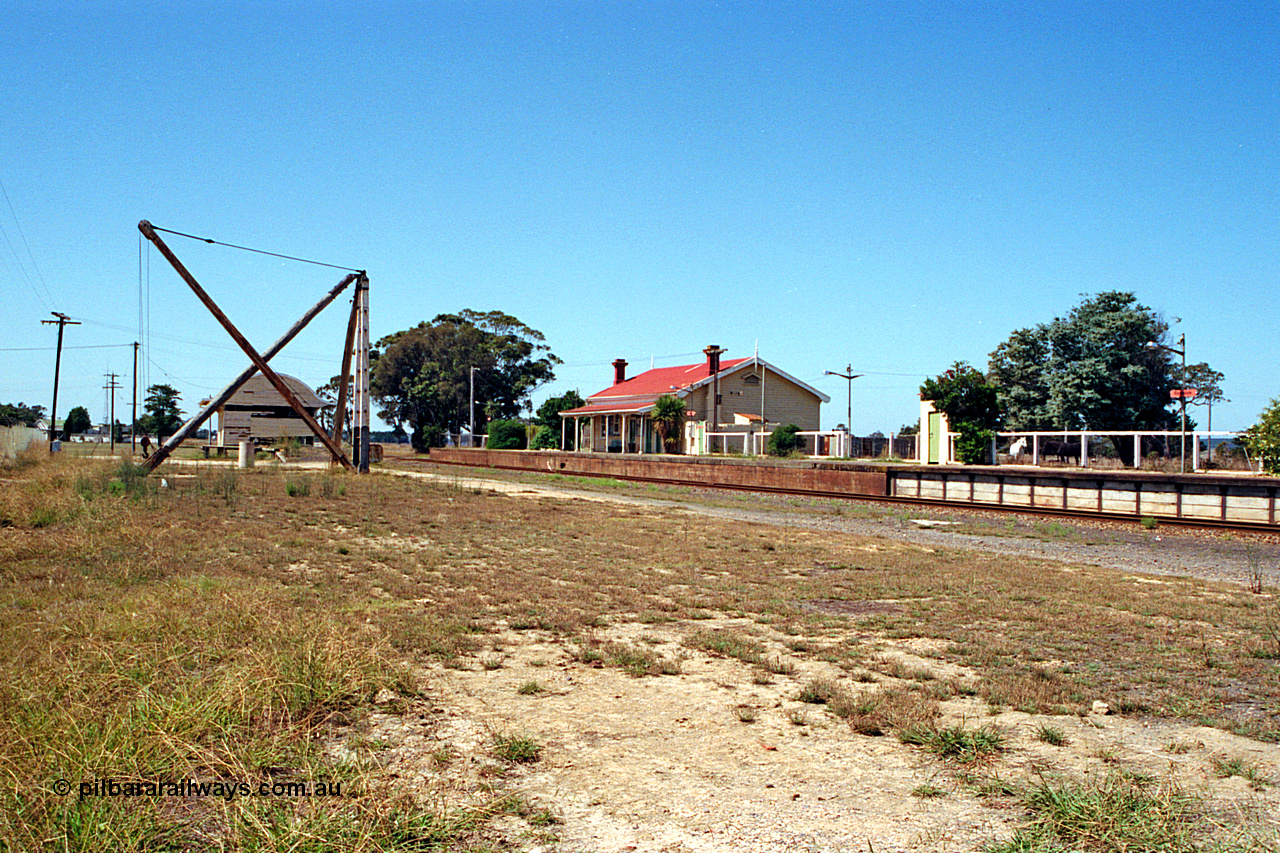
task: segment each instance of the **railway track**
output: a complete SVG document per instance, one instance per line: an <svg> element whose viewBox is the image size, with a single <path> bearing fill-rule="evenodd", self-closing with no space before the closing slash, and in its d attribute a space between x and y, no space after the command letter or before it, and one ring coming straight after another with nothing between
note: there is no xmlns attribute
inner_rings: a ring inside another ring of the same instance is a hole
<svg viewBox="0 0 1280 853"><path fill-rule="evenodd" d="M584 477L732 492L748 492L799 497L820 498L874 504L914 506L1005 515L1068 519L1080 521L1105 521L1131 526L1142 525L1143 519L1130 513L1067 509L1053 507L997 504L988 502L900 496L869 495L805 488L719 483L715 484L689 479L612 473L602 474L580 471L567 472L563 475L554 471L543 472L519 466L496 464L479 465L414 457L387 457L388 465L412 468L437 467L453 467L497 470L557 477L566 476ZM1197 518L1180 518L1161 516L1157 520L1161 526L1267 536L1280 539L1280 528L1271 524Z"/></svg>

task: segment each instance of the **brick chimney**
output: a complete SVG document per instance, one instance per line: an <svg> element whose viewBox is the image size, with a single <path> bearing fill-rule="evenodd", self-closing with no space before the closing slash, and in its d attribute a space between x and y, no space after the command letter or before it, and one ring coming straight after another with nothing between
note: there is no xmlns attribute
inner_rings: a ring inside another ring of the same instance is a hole
<svg viewBox="0 0 1280 853"><path fill-rule="evenodd" d="M709 409L710 421L712 431L716 430L720 422L720 397L719 384L717 376L720 371L720 355L725 351L716 344L712 344L703 350L707 357L708 376L712 377L712 390Z"/></svg>
<svg viewBox="0 0 1280 853"><path fill-rule="evenodd" d="M716 344L712 344L703 350L707 358L708 376L713 376L719 372L720 368L720 355L725 351Z"/></svg>
<svg viewBox="0 0 1280 853"><path fill-rule="evenodd" d="M623 359L619 358L612 363L615 370L614 385L619 384L626 381L626 372L625 370L628 363Z"/></svg>

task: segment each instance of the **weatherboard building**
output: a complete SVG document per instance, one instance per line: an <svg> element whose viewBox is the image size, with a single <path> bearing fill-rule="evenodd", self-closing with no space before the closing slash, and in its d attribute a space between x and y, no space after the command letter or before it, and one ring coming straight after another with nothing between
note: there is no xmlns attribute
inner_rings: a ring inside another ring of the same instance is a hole
<svg viewBox="0 0 1280 853"><path fill-rule="evenodd" d="M696 364L651 369L628 379L625 359L615 359L613 385L587 397L583 406L560 412L564 437L573 436L571 445L587 452L661 453L661 439L650 416L659 397L670 395L684 402L684 450L689 453L703 453L715 450L752 450L777 425L794 424L807 432L820 429L820 404L831 401L828 396L757 356L721 361L722 348L714 344L705 348L706 361Z"/></svg>

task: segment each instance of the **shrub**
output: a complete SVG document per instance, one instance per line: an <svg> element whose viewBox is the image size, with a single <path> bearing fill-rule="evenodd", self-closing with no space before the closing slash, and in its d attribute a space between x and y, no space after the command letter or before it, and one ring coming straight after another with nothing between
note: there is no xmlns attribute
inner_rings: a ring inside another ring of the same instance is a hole
<svg viewBox="0 0 1280 853"><path fill-rule="evenodd" d="M524 424L514 420L496 420L489 424L487 448L492 449L524 449L527 441L527 432Z"/></svg>
<svg viewBox="0 0 1280 853"><path fill-rule="evenodd" d="M419 452L426 452L432 447L442 447L445 442L445 430L440 426L435 424L415 425L415 428L410 439L412 448Z"/></svg>
<svg viewBox="0 0 1280 853"><path fill-rule="evenodd" d="M956 427L957 434L955 447L958 460L965 464L989 464L991 460L991 441L995 434L992 430L967 422L961 422Z"/></svg>
<svg viewBox="0 0 1280 853"><path fill-rule="evenodd" d="M800 430L798 426L794 424L777 427L770 435L767 449L770 456L786 456L800 449L803 445L803 438L798 434Z"/></svg>
<svg viewBox="0 0 1280 853"><path fill-rule="evenodd" d="M538 427L531 447L534 449L559 449L559 436L556 431L549 427L545 426Z"/></svg>

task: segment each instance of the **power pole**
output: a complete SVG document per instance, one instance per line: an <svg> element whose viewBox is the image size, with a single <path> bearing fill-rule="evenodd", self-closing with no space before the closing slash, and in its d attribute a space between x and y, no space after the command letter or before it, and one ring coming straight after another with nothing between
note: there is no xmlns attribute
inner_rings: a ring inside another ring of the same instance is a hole
<svg viewBox="0 0 1280 853"><path fill-rule="evenodd" d="M137 419L136 415L137 393L137 363L139 346L139 342L133 342L133 349L132 398L131 431L131 458L136 452L136 427Z"/></svg>
<svg viewBox="0 0 1280 853"><path fill-rule="evenodd" d="M60 361L63 339L64 326L68 324L76 325L81 324L77 321L71 321L68 316L59 312L51 312L58 320L45 320L40 322L47 325L58 324L58 336L52 406L50 416L49 439L51 453L56 439L56 412L60 371Z"/></svg>
<svg viewBox="0 0 1280 853"><path fill-rule="evenodd" d="M352 454L355 467L359 473L369 473L371 407L370 402L369 312L369 284L366 274L360 273L356 282L355 303L358 308L354 357L355 365L353 404Z"/></svg>
<svg viewBox="0 0 1280 853"><path fill-rule="evenodd" d="M110 392L110 403L108 427L110 438L110 451L114 456L115 432L115 425L114 406L115 390L121 386L116 381L118 375L112 372L104 375L108 378L108 383L103 387Z"/></svg>

